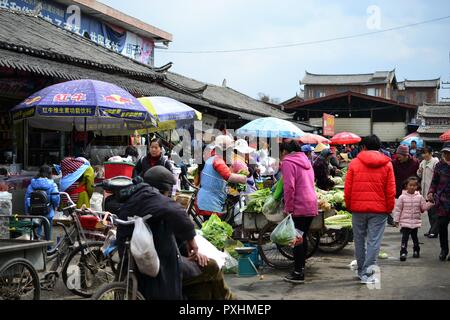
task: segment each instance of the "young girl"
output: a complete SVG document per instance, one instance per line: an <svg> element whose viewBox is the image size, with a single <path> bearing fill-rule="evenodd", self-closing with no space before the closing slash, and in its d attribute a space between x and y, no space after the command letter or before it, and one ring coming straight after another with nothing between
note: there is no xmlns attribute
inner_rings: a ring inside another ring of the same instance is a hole
<svg viewBox="0 0 450 320"><path fill-rule="evenodd" d="M425 201L418 190L419 186L419 180L415 177L410 177L405 183L403 193L399 198L394 213L394 220L398 228L399 224L401 228L402 238L400 256L400 261L406 261L407 255L407 247L410 234L414 242L413 254L413 258L420 258L420 248L418 238L418 229L422 226L421 216L424 212L431 208L433 204Z"/></svg>

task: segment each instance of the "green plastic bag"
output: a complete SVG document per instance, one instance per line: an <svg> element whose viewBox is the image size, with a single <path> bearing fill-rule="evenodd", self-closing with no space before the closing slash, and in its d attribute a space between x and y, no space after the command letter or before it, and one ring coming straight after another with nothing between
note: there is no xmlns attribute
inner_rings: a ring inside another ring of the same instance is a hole
<svg viewBox="0 0 450 320"><path fill-rule="evenodd" d="M281 246L287 246L291 244L297 237L297 233L294 222L291 215L289 215L275 228L270 237L270 238L272 242Z"/></svg>

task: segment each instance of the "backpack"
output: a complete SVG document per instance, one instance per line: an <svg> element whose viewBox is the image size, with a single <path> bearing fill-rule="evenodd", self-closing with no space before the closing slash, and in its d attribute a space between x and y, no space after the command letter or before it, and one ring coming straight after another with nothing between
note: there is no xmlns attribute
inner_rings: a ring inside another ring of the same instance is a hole
<svg viewBox="0 0 450 320"><path fill-rule="evenodd" d="M50 200L45 190L34 190L30 195L30 206L29 213L30 215L39 216L46 216L50 213L51 209L51 205Z"/></svg>

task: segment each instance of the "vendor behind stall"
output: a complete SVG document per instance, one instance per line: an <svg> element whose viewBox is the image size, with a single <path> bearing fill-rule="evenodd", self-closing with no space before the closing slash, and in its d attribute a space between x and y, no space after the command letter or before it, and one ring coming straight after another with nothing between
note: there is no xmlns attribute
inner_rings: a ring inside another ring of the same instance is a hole
<svg viewBox="0 0 450 320"><path fill-rule="evenodd" d="M163 144L161 139L156 138L151 141L148 147L148 154L144 157L140 159L137 163L133 173L133 177L139 176L143 177L145 173L151 168L158 165L166 167L169 171L173 172L173 169L171 161L169 161L168 157L164 155L163 148Z"/></svg>
<svg viewBox="0 0 450 320"><path fill-rule="evenodd" d="M60 184L60 190L63 192L67 192L79 209L84 205L89 208L90 206L90 199L92 196L94 189L94 185L95 173L88 160L84 158L74 158L70 157L62 160L61 165L62 178Z"/></svg>
<svg viewBox="0 0 450 320"><path fill-rule="evenodd" d="M318 188L324 190L329 190L333 188L335 184L330 177L330 159L332 155L332 151L329 149L324 149L320 154L320 156L315 160L314 165L314 170L316 182Z"/></svg>

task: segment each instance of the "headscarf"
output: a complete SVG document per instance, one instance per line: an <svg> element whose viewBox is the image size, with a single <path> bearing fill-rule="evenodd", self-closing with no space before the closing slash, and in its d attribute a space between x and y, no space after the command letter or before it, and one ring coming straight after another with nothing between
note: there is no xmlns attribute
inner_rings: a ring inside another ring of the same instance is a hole
<svg viewBox="0 0 450 320"><path fill-rule="evenodd" d="M61 161L61 166L62 178L60 182L60 190L63 192L67 190L71 186L83 175L90 166L89 162L83 158L66 158Z"/></svg>

